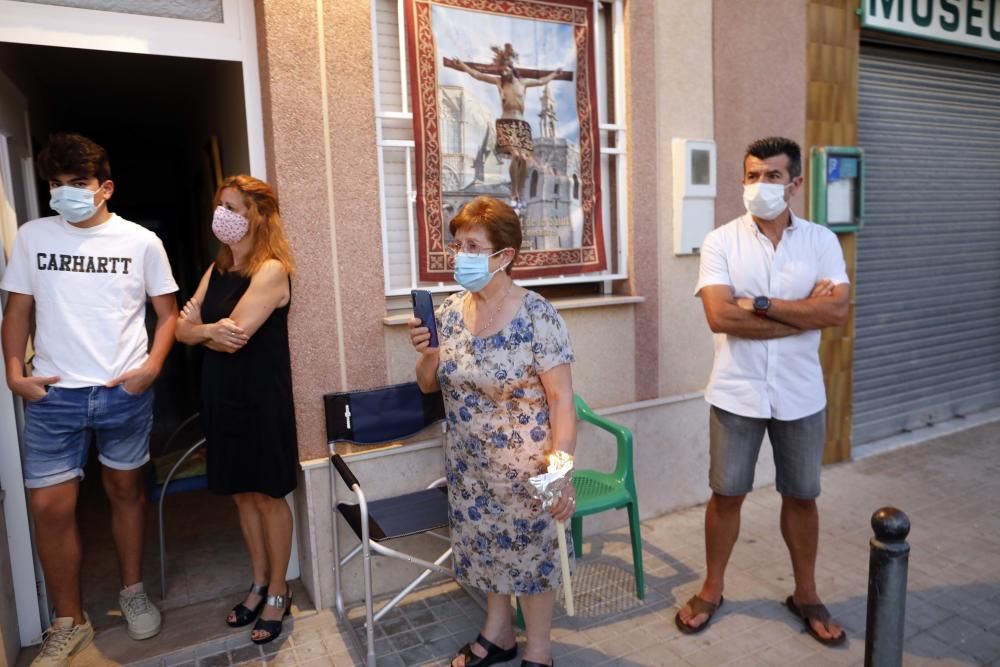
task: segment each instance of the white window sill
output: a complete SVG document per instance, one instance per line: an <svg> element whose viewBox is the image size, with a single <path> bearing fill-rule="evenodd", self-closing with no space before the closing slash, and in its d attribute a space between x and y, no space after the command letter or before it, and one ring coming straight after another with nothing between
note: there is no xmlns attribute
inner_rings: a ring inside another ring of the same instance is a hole
<svg viewBox="0 0 1000 667"><path fill-rule="evenodd" d="M609 307L636 304L645 302L646 298L642 296L612 295L598 295L596 296L586 296L561 298L550 300L553 305L559 311L588 308ZM412 310L408 309L391 310L383 319L383 325L388 326L404 326L412 316Z"/></svg>

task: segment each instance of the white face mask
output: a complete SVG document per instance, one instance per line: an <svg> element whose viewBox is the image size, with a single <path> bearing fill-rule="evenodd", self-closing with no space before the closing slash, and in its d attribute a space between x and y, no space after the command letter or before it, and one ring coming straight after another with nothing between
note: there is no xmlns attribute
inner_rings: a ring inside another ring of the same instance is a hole
<svg viewBox="0 0 1000 667"><path fill-rule="evenodd" d="M64 220L72 224L79 224L93 217L104 203L104 199L95 207L94 200L95 194L101 190L94 191L69 185L64 185L50 190L50 207L62 216Z"/></svg>
<svg viewBox="0 0 1000 667"><path fill-rule="evenodd" d="M763 220L773 220L786 210L788 204L785 198L785 190L792 184L779 184L758 182L744 185L743 201L747 210L754 216Z"/></svg>

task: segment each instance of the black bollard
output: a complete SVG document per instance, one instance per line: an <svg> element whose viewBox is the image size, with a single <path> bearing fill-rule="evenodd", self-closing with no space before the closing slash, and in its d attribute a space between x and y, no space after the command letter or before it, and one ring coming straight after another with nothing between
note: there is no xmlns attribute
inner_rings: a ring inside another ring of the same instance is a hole
<svg viewBox="0 0 1000 667"><path fill-rule="evenodd" d="M865 654L865 667L900 667L902 663L908 560L910 548L906 541L910 528L909 518L902 511L891 507L885 507L872 514L871 523L875 536L871 540Z"/></svg>

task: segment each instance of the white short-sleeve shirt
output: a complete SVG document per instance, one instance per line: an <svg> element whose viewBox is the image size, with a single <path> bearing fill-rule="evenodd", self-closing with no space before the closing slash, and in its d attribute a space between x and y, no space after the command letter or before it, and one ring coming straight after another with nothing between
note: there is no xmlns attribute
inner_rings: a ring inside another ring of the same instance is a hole
<svg viewBox="0 0 1000 667"><path fill-rule="evenodd" d="M819 279L829 279L835 284L849 283L841 248L835 234L828 229L793 215L776 250L748 213L708 233L700 251L700 270L695 296L707 285L727 285L736 298L764 296L785 300L806 299ZM705 398L709 403L726 411L749 417L794 420L816 413L826 406L826 398L819 356L820 330L810 330L791 336L767 340L748 339L725 334L714 334L715 358Z"/></svg>
<svg viewBox="0 0 1000 667"><path fill-rule="evenodd" d="M33 296L36 325L34 343L33 374L37 376L60 376L57 386L71 388L102 385L117 376L142 364L148 356L148 339L145 324L146 298L178 291L161 241L153 232L113 214L110 219L97 227L81 229L55 216L30 221L19 228L8 266L0 282L0 289Z"/></svg>

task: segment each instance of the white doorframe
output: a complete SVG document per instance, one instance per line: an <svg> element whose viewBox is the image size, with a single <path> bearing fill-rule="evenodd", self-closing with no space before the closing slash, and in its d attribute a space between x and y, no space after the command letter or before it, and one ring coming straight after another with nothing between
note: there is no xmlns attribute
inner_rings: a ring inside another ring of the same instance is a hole
<svg viewBox="0 0 1000 667"><path fill-rule="evenodd" d="M63 7L8 0L0 0L0 42L241 62L242 67L250 174L262 179L267 177L263 115L253 0L223 0L223 23L216 23ZM0 446L0 482L8 492L5 503L8 529L11 534L11 552L22 647L39 642L42 630L38 607L33 555L18 451L16 465L8 465L4 448ZM1 386L0 394L0 442L17 442L9 439L7 415L4 406L13 405L7 386ZM291 580L300 576L297 540L293 533L293 548L287 576Z"/></svg>
<svg viewBox="0 0 1000 667"><path fill-rule="evenodd" d="M40 45L119 52L242 62L248 145L251 175L266 178L263 120L253 0L222 0L224 23L167 18L47 5L10 0L0 0L0 42Z"/></svg>
<svg viewBox="0 0 1000 667"><path fill-rule="evenodd" d="M24 492L24 480L21 476L21 455L17 434L17 424L14 414L14 396L7 387L7 382L0 382L0 441L3 445L0 449L0 484L5 492L3 507L7 528L7 545L10 556L11 575L14 579L14 603L17 608L17 625L21 646L28 646L39 641L42 635L41 610L38 605L38 592L35 571L35 554L31 547L31 527L28 521L28 507L27 496ZM4 314L0 311L0 323Z"/></svg>
<svg viewBox="0 0 1000 667"><path fill-rule="evenodd" d="M262 98L261 92L255 17L252 0L243 0L246 6L239 14L242 39L241 59L242 64L250 173L261 180L267 179Z"/></svg>
<svg viewBox="0 0 1000 667"><path fill-rule="evenodd" d="M5 383L0 383L0 441L3 445L0 449L0 486L6 491L3 506L7 531L7 541L11 565L20 641L22 647L39 642L42 631L41 611L39 605L35 566L26 498L21 470L19 441L14 410L14 397ZM0 311L0 323L3 318Z"/></svg>
<svg viewBox="0 0 1000 667"><path fill-rule="evenodd" d="M14 398L6 383L0 383L0 464L0 486L6 491L3 506L7 531L6 539L8 546L18 622L19 640L22 646L39 641L42 633L42 622L26 497L21 470L21 458ZM16 167L10 156L7 136L0 127L0 178L3 182L2 191L10 206L14 209L14 199L12 170ZM5 268L3 240L0 236L0 269ZM0 324L4 317L0 311Z"/></svg>

